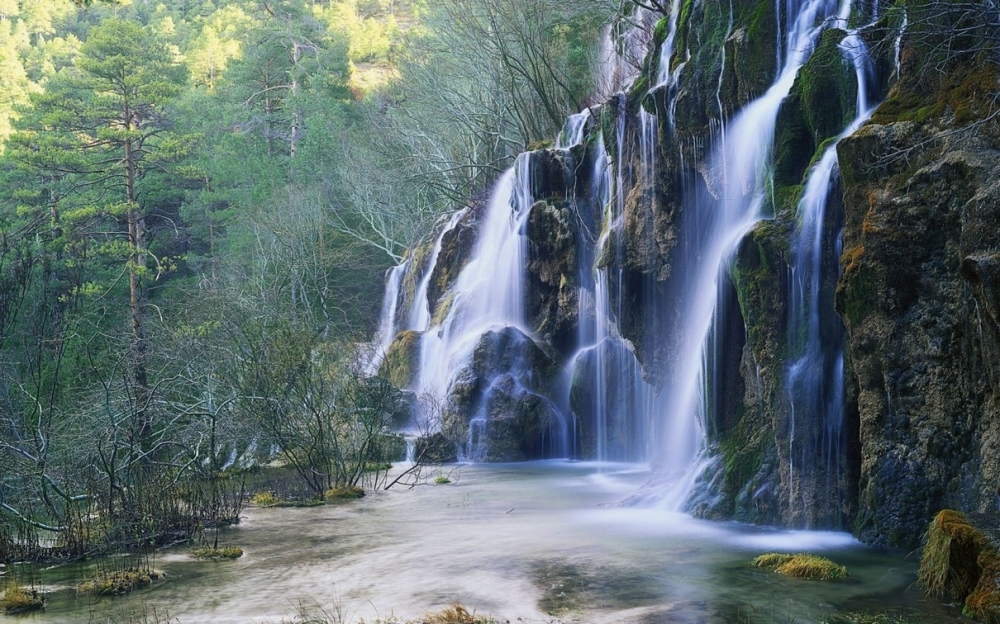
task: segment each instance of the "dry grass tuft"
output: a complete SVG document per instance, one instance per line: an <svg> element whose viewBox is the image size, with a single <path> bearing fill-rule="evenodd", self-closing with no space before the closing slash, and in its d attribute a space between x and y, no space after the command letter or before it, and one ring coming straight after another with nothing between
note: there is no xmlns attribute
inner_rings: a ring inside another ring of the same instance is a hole
<svg viewBox="0 0 1000 624"><path fill-rule="evenodd" d="M770 569L787 576L816 580L840 580L848 577L848 573L846 567L837 564L826 558L806 553L794 554L769 553L757 557L750 563L755 566Z"/></svg>
<svg viewBox="0 0 1000 624"><path fill-rule="evenodd" d="M0 598L0 611L7 614L15 614L44 609L45 601L43 594L39 591L33 588L29 588L11 583L7 586L3 598Z"/></svg>
<svg viewBox="0 0 1000 624"><path fill-rule="evenodd" d="M80 584L77 589L78 593L94 595L122 595L130 592L138 588L150 585L153 580L163 578L165 573L158 570L145 569L147 570L114 570L98 572L93 578Z"/></svg>
<svg viewBox="0 0 1000 624"><path fill-rule="evenodd" d="M197 559L213 560L230 559L235 559L240 557L245 553L240 547L222 547L220 548L206 547L192 549L190 552L191 556Z"/></svg>
<svg viewBox="0 0 1000 624"><path fill-rule="evenodd" d="M477 615L474 611L470 613L463 605L456 603L452 605L435 612L426 614L419 624L499 624L499 621L491 617Z"/></svg>

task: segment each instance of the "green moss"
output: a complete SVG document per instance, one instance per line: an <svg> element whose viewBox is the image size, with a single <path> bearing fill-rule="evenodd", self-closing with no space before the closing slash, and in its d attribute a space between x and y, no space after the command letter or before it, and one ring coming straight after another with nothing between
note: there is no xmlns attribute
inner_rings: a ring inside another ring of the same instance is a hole
<svg viewBox="0 0 1000 624"><path fill-rule="evenodd" d="M669 34L670 22L669 15L659 19L654 28L653 37L654 43L658 46L664 42Z"/></svg>
<svg viewBox="0 0 1000 624"><path fill-rule="evenodd" d="M268 492L258 492L253 495L250 500L251 505L258 507L273 507L279 502L277 497L271 492L267 491Z"/></svg>
<svg viewBox="0 0 1000 624"><path fill-rule="evenodd" d="M685 53L688 48L688 33L691 27L690 22L695 0L683 0L678 18L677 33L675 39L674 56L670 60L670 70L674 71L679 64L685 59Z"/></svg>
<svg viewBox="0 0 1000 624"><path fill-rule="evenodd" d="M798 578L817 580L841 580L848 577L847 568L826 558L806 553L794 554L769 553L757 557L751 561L751 565L773 570L777 573Z"/></svg>
<svg viewBox="0 0 1000 624"><path fill-rule="evenodd" d="M845 33L839 30L830 30L825 32L815 52L799 73L788 96L782 104L779 114L775 139L774 180L777 186L800 184L807 170L822 154L829 141L834 140L855 115L856 88L851 67L844 60L838 46Z"/></svg>
<svg viewBox="0 0 1000 624"><path fill-rule="evenodd" d="M842 278L841 283L844 287L837 290L837 310L847 321L849 326L858 327L871 312L875 302L875 293L874 274L866 265L864 260L865 248L862 244L845 250L841 257L842 271Z"/></svg>
<svg viewBox="0 0 1000 624"><path fill-rule="evenodd" d="M397 388L408 388L417 372L419 364L420 350L420 333L409 330L398 333L387 350L379 372Z"/></svg>
<svg viewBox="0 0 1000 624"><path fill-rule="evenodd" d="M635 111L642 105L643 99L647 97L650 82L648 74L643 73L635 80L628 94L628 102L627 107L629 111Z"/></svg>

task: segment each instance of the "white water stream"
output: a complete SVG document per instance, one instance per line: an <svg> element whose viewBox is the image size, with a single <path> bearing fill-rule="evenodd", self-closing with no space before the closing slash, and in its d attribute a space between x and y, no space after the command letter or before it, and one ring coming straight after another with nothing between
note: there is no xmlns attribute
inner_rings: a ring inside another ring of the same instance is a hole
<svg viewBox="0 0 1000 624"><path fill-rule="evenodd" d="M86 566L64 566L41 572L40 579L50 598L46 613L16 617L18 622L105 622L124 613L155 612L181 624L290 622L302 604L316 617L322 607L332 623L338 610L346 623L394 616L411 620L457 601L483 615L491 614L505 621L526 623L646 623L731 624L735 622L819 622L836 613L857 611L903 616L912 624L962 622L958 610L924 601L914 583L917 563L900 552L868 550L843 533L788 531L700 521L665 510L627 508L615 504L648 478L648 469L639 465L550 462L467 466L451 474L453 484L377 493L351 503L301 509L248 509L243 524L224 532L219 544L242 546L246 555L230 562L196 562L181 548L158 554L152 564L168 573L166 579L123 597L94 599L77 596L70 586L88 573ZM791 579L748 565L751 558L765 551L820 553L850 568L851 582L829 583Z"/></svg>

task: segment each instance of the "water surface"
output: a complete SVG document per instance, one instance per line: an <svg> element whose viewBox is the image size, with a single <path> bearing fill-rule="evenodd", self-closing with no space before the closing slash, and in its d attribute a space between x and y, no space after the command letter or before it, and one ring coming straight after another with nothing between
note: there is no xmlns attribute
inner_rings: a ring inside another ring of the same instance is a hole
<svg viewBox="0 0 1000 624"><path fill-rule="evenodd" d="M457 601L478 612L521 622L821 622L838 613L863 611L906 615L909 622L967 622L956 609L924 601L915 585L917 557L866 548L844 533L775 530L732 523L713 523L654 508L621 505L649 478L646 466L550 461L521 464L464 466L450 471L451 483L376 493L358 501L304 509L247 509L242 524L224 532L219 544L242 546L247 554L237 561L196 562L181 548L158 553L154 564L169 577L123 598L79 598L70 588L82 571L80 566L64 566L42 572L46 590L51 591L48 611L22 620L70 623L152 608L182 622L276 622L293 617L300 603L355 619L394 616L412 618ZM775 551L819 553L849 567L851 580L827 583L788 578L747 565L756 554Z"/></svg>

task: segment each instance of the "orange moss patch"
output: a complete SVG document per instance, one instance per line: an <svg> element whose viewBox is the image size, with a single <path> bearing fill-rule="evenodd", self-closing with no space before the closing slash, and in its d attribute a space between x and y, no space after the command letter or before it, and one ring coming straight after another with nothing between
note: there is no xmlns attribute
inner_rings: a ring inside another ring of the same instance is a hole
<svg viewBox="0 0 1000 624"><path fill-rule="evenodd" d="M847 250L843 254L843 258L842 262L844 267L844 273L850 273L859 268L860 260L865 251L864 245L860 245Z"/></svg>
<svg viewBox="0 0 1000 624"><path fill-rule="evenodd" d="M927 595L948 600L964 601L964 613L969 617L981 620L989 624L1000 624L1000 555L994 542L979 529L972 525L964 514L950 510L943 510L935 517L927 531L918 578Z"/></svg>

